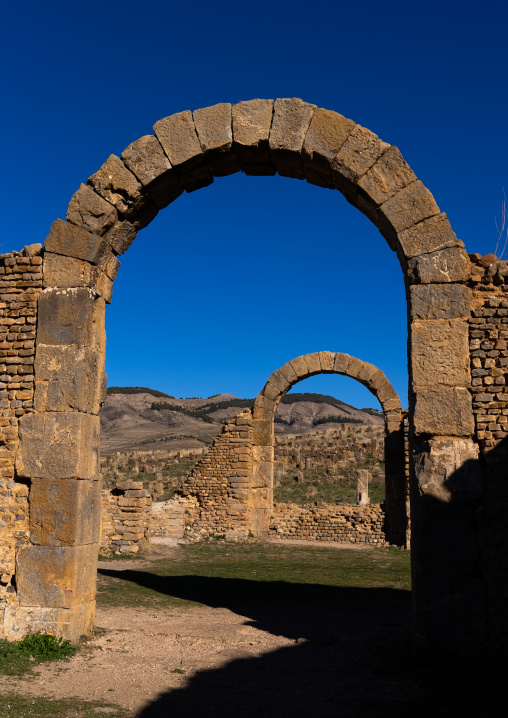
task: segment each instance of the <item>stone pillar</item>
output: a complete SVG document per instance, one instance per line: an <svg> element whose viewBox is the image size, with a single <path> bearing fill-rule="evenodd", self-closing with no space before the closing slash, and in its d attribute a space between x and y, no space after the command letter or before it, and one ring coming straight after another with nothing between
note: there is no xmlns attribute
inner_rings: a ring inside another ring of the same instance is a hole
<svg viewBox="0 0 508 718"><path fill-rule="evenodd" d="M370 500L368 492L369 482L372 478L372 477L369 471L364 469L358 469L356 477L356 484L357 492L356 490L357 505L361 506L365 506L369 504Z"/></svg>

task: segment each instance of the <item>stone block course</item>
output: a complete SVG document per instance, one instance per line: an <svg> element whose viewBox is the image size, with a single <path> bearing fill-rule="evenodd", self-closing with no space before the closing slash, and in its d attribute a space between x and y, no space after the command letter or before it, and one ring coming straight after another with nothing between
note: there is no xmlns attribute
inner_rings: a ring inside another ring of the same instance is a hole
<svg viewBox="0 0 508 718"><path fill-rule="evenodd" d="M116 209L110 203L105 200L90 187L86 185L82 184L70 200L66 216L67 221L85 230L90 233L100 236L104 235L118 220L118 215Z"/></svg>
<svg viewBox="0 0 508 718"><path fill-rule="evenodd" d="M232 125L232 106L228 103L221 103L194 111L193 118L196 130L207 165L214 176L224 176L238 172L241 166L232 149L233 144Z"/></svg>
<svg viewBox="0 0 508 718"><path fill-rule="evenodd" d="M272 121L274 105L272 100L255 99L250 101L242 102L232 106L232 122L233 144L234 151L239 160L242 171L250 175L265 175L276 174L272 163L269 150L269 138Z"/></svg>
<svg viewBox="0 0 508 718"><path fill-rule="evenodd" d="M276 99L274 106L274 112L269 142L270 152L271 157L278 174L299 179L304 179L304 174L301 156L303 144L316 106L295 98Z"/></svg>
<svg viewBox="0 0 508 718"><path fill-rule="evenodd" d="M154 135L147 135L140 138L126 148L122 153L121 158L128 168L136 177L156 204L159 209L164 208L180 196L184 190L176 173L173 169L158 140Z"/></svg>
<svg viewBox="0 0 508 718"><path fill-rule="evenodd" d="M305 177L309 183L332 188L333 186L331 171L331 166L334 159L355 127L355 122L344 117L338 113L321 108L317 108L313 115L309 128L306 134L302 150L302 160Z"/></svg>
<svg viewBox="0 0 508 718"><path fill-rule="evenodd" d="M73 344L92 348L94 342L95 292L89 288L79 287L77 288L47 288L39 295L38 312L38 323L37 344L68 346Z"/></svg>

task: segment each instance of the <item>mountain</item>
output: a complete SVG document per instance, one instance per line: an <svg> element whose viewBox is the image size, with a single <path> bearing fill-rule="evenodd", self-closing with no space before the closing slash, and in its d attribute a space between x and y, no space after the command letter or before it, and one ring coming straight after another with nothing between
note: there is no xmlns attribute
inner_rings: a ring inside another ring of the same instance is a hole
<svg viewBox="0 0 508 718"><path fill-rule="evenodd" d="M220 394L212 397L180 399L145 387L109 387L106 401L100 412L101 430L101 454L109 454L117 451L192 448L201 447L210 442L221 429L223 422L254 403L254 399L241 399L231 394ZM363 410L357 409L333 397L319 394L293 394L284 396L278 408L275 421L275 432L297 434L336 427L341 422L378 425L383 423L382 414L372 409Z"/></svg>

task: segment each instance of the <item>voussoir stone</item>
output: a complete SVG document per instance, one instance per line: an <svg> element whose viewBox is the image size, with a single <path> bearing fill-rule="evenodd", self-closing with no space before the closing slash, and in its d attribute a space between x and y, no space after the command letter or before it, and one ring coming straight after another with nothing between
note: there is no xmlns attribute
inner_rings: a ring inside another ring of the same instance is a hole
<svg viewBox="0 0 508 718"><path fill-rule="evenodd" d="M232 107L232 117L233 147L242 169L246 174L259 175L275 174L275 169L271 160L269 149L269 139L274 107L273 100L255 99L248 101L240 102Z"/></svg>
<svg viewBox="0 0 508 718"><path fill-rule="evenodd" d="M439 215L431 217L403 231L398 233L398 241L405 257L409 258L443 249L457 247L463 248L464 244L458 239L453 231L445 213L440 213Z"/></svg>
<svg viewBox="0 0 508 718"><path fill-rule="evenodd" d="M335 112L321 108L317 108L313 116L303 144L302 153L302 160L305 176L308 182L321 186L332 187L331 164L357 123Z"/></svg>
<svg viewBox="0 0 508 718"><path fill-rule="evenodd" d="M184 111L164 118L155 123L153 129L171 164L175 168L186 191L190 192L210 184L214 181L208 167L205 162L201 146L196 131L191 111Z"/></svg>
<svg viewBox="0 0 508 718"><path fill-rule="evenodd" d="M16 576L20 606L42 606L52 608L70 608L93 600L95 595L96 576L98 552L98 543L81 546L64 547L28 546L20 548L17 560L18 570Z"/></svg>
<svg viewBox="0 0 508 718"><path fill-rule="evenodd" d="M343 353L336 353L335 358L334 367L334 371L340 374L346 374L348 365L351 358L351 356Z"/></svg>
<svg viewBox="0 0 508 718"><path fill-rule="evenodd" d="M270 153L277 172L281 175L300 179L304 179L303 169L301 156L302 148L316 106L305 102L297 98L284 98L275 100L274 113L269 141Z"/></svg>
<svg viewBox="0 0 508 718"><path fill-rule="evenodd" d="M158 140L154 135L147 135L140 138L127 147L122 153L121 157L124 163L144 187L159 209L164 208L180 196L184 190L176 173L173 169Z"/></svg>
<svg viewBox="0 0 508 718"><path fill-rule="evenodd" d="M465 282L469 278L471 270L471 264L468 256L465 250L458 247L435 251L428 254L416 256L409 260L408 265L408 274L410 279L423 284L438 283L442 283Z"/></svg>
<svg viewBox="0 0 508 718"><path fill-rule="evenodd" d="M417 179L414 173L405 161L397 147L391 146L365 174L358 180L358 185L373 202L378 206L382 204L399 191Z"/></svg>
<svg viewBox="0 0 508 718"><path fill-rule="evenodd" d="M79 188L70 199L66 215L67 221L75 225L84 229L88 232L101 236L107 232L110 227L117 221L118 217L117 211L110 203L105 200L90 187L81 183Z"/></svg>
<svg viewBox="0 0 508 718"><path fill-rule="evenodd" d="M319 354L318 352L308 354L304 355L304 359L307 365L308 369L308 376L315 374L321 373L321 366Z"/></svg>
<svg viewBox="0 0 508 718"><path fill-rule="evenodd" d="M472 290L464 285L456 284L420 284L410 286L410 308L412 320L423 319L452 319L468 317L471 310Z"/></svg>
<svg viewBox="0 0 508 718"><path fill-rule="evenodd" d="M100 426L99 417L79 412L43 412L23 415L20 420L20 446L16 461L16 468L19 476L32 478L65 479L98 479L98 451Z"/></svg>
<svg viewBox="0 0 508 718"><path fill-rule="evenodd" d="M35 380L34 407L36 411L44 412L79 411L98 414L102 400L102 382L104 362L104 357L90 348L72 345L68 346L56 346L38 345L35 361Z"/></svg>
<svg viewBox="0 0 508 718"><path fill-rule="evenodd" d="M416 180L400 190L380 206L380 230L386 225L397 233L401 232L426 219L441 213L431 193L419 180Z"/></svg>
<svg viewBox="0 0 508 718"><path fill-rule="evenodd" d="M308 366L305 360L305 356L300 356L293 359L289 362L298 377L299 380L308 376Z"/></svg>
<svg viewBox="0 0 508 718"><path fill-rule="evenodd" d="M105 234L104 238L109 244L117 255L122 254L129 248L136 237L137 233L136 227L126 220L124 221L115 223Z"/></svg>
<svg viewBox="0 0 508 718"><path fill-rule="evenodd" d="M92 265L88 262L61 255L45 252L43 271L43 288L54 288L89 287L95 291L98 295L103 297L107 303L111 303L113 284L107 275L97 267Z"/></svg>
<svg viewBox="0 0 508 718"><path fill-rule="evenodd" d="M288 384L292 385L299 381L298 377L295 371L289 362L281 367L279 371L285 378Z"/></svg>
<svg viewBox="0 0 508 718"><path fill-rule="evenodd" d="M193 118L196 130L206 162L214 176L225 176L239 171L240 165L232 149L233 140L232 131L232 108L230 103L221 103L193 111Z"/></svg>
<svg viewBox="0 0 508 718"><path fill-rule="evenodd" d="M87 183L100 195L109 202L127 219L138 229L147 226L158 213L158 208L150 197L143 192L142 186L135 177L125 165L120 158L111 154L104 164L89 178Z"/></svg>
<svg viewBox="0 0 508 718"><path fill-rule="evenodd" d="M377 367L372 364L365 362L363 367L356 379L363 384L370 386L370 381L375 374L378 371Z"/></svg>
<svg viewBox="0 0 508 718"><path fill-rule="evenodd" d="M335 353L327 351L319 352L319 358L322 372L330 373L334 372Z"/></svg>
<svg viewBox="0 0 508 718"><path fill-rule="evenodd" d="M390 146L373 133L360 125L356 125L337 154L332 163L332 179L340 190L344 184L344 180L356 183Z"/></svg>
<svg viewBox="0 0 508 718"><path fill-rule="evenodd" d="M30 488L30 540L33 545L52 546L70 546L90 544L96 544L100 539L101 499L101 481L69 479L33 479Z"/></svg>

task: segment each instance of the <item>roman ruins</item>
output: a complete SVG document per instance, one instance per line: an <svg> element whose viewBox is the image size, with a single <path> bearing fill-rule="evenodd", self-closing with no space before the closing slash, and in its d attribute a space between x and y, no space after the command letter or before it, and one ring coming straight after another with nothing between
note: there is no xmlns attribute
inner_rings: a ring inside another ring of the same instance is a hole
<svg viewBox="0 0 508 718"><path fill-rule="evenodd" d="M408 315L409 433L414 631L416 644L436 644L457 650L506 650L508 643L506 529L508 494L505 476L508 409L506 381L508 324L508 265L492 256L469 255L425 186L417 179L396 148L344 116L295 98L227 103L172 115L155 122L154 133L137 139L118 157L113 155L72 195L66 217L53 223L46 238L0 258L2 356L1 395L1 484L0 561L2 635L12 638L41 629L73 639L89 631L94 619L95 577L100 525L99 408L104 397L105 305L110 302L121 255L150 221L180 195L210 184L214 178L240 171L250 175L284 175L339 191L375 224L398 258L406 286ZM296 378L281 371L272 376L258 398L251 421L242 413L233 424L238 435L252 433L253 485L239 472L238 490L252 493L253 528L263 534L270 489L273 411L285 384ZM323 352L321 369L331 366L331 356Z"/></svg>

